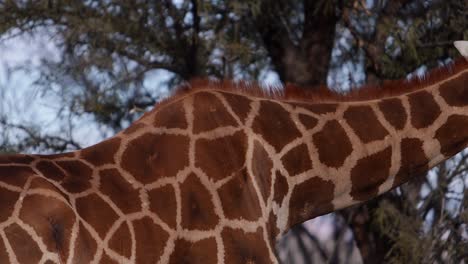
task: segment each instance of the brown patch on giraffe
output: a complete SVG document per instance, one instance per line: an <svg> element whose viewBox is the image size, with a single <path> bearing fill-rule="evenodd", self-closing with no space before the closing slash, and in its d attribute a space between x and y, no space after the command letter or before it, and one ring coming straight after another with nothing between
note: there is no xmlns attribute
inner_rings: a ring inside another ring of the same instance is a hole
<svg viewBox="0 0 468 264"><path fill-rule="evenodd" d="M90 180L92 177L92 169L84 163L78 160L68 160L64 161L56 161L56 164L62 168L65 171L66 175L65 179L61 183L63 188L72 193L78 193L86 190L91 187Z"/></svg>
<svg viewBox="0 0 468 264"><path fill-rule="evenodd" d="M208 191L206 186L202 184L197 176L191 173L180 186L181 192L181 201L182 221L181 223L182 227L191 230L209 230L214 228L218 224L219 218L215 213L211 195Z"/></svg>
<svg viewBox="0 0 468 264"><path fill-rule="evenodd" d="M158 109L158 111L156 112L153 124L156 127L175 128L186 129L188 126L188 122L187 122L184 108L183 101L179 101Z"/></svg>
<svg viewBox="0 0 468 264"><path fill-rule="evenodd" d="M447 157L453 156L454 155L465 148L467 146L468 138L468 117L460 115L450 115L447 120L436 132L435 137L440 143L441 149L441 153Z"/></svg>
<svg viewBox="0 0 468 264"><path fill-rule="evenodd" d="M96 145L83 149L80 153L82 158L92 164L96 166L101 166L105 164L111 164L115 163L114 157L120 146L121 140L120 138L111 138Z"/></svg>
<svg viewBox="0 0 468 264"><path fill-rule="evenodd" d="M261 217L262 214L259 202L253 182L246 169L244 168L236 173L233 179L230 180L217 190L220 198L224 214L229 219L243 219L251 221L254 221Z"/></svg>
<svg viewBox="0 0 468 264"><path fill-rule="evenodd" d="M147 217L137 220L133 221L133 225L135 233L136 247L136 263L157 263L161 256L169 238L169 234L163 230L160 226L154 223L151 218Z"/></svg>
<svg viewBox="0 0 468 264"><path fill-rule="evenodd" d="M437 118L441 114L441 110L439 106L434 99L432 94L426 91L418 91L420 92L413 93L408 96L410 107L411 123L415 129L419 129L427 127L431 125Z"/></svg>
<svg viewBox="0 0 468 264"><path fill-rule="evenodd" d="M289 226L300 223L326 213L333 211L334 208L332 202L334 195L334 184L330 181L323 180L319 177L313 177L295 186L290 199L289 221L288 219Z"/></svg>
<svg viewBox="0 0 468 264"><path fill-rule="evenodd" d="M7 252L5 244L2 238L0 238L0 263L8 263L10 262L8 252Z"/></svg>
<svg viewBox="0 0 468 264"><path fill-rule="evenodd" d="M101 257L101 258L98 263L103 264L120 264L121 262L120 263L116 261L111 258L106 253L102 253L104 254Z"/></svg>
<svg viewBox="0 0 468 264"><path fill-rule="evenodd" d="M81 222L79 225L78 236L76 241L75 248L73 263L91 263L92 260L96 252L97 248L97 244L95 240Z"/></svg>
<svg viewBox="0 0 468 264"><path fill-rule="evenodd" d="M59 190L47 180L44 179L46 178L38 177L33 179L32 179L28 189L31 190L38 190L38 189L42 190L46 190L54 192L56 192ZM61 193L60 193L61 195L63 194Z"/></svg>
<svg viewBox="0 0 468 264"><path fill-rule="evenodd" d="M270 195L271 182L273 163L271 159L266 151L261 144L257 141L254 142L251 164L253 175L256 182L262 194L265 203Z"/></svg>
<svg viewBox="0 0 468 264"><path fill-rule="evenodd" d="M279 235L280 231L280 230L277 226L277 217L272 213L274 212L270 212L269 216L268 221L266 224L266 226L267 232L269 237L268 237L270 244L272 248L275 248L276 237Z"/></svg>
<svg viewBox="0 0 468 264"><path fill-rule="evenodd" d="M56 193L60 194L65 199L68 201L68 197L59 189L46 178L41 177L37 177L32 180L29 187L30 190L37 190L35 189L45 190Z"/></svg>
<svg viewBox="0 0 468 264"><path fill-rule="evenodd" d="M289 185L287 180L285 176L283 175L278 171L276 173L276 179L274 185L274 195L273 200L279 204L280 205L281 205L284 199L284 198L288 192L289 188Z"/></svg>
<svg viewBox="0 0 468 264"><path fill-rule="evenodd" d="M17 187L23 187L26 182L28 178L35 175L34 171L31 168L23 166L8 166L6 167L0 166L0 181Z"/></svg>
<svg viewBox="0 0 468 264"><path fill-rule="evenodd" d="M45 160L37 163L36 168L39 170L43 177L50 179L57 182L62 180L66 177L65 176L64 172L53 162L51 161Z"/></svg>
<svg viewBox="0 0 468 264"><path fill-rule="evenodd" d="M321 162L329 167L333 167L337 168L342 166L347 157L352 153L352 146L350 141L345 131L337 120L329 120L324 126L321 131L318 132L312 136L313 141L318 151L318 155Z"/></svg>
<svg viewBox="0 0 468 264"><path fill-rule="evenodd" d="M440 85L439 91L441 96L442 96L448 105L459 107L468 105L468 73L464 73L459 77L455 79L450 80Z"/></svg>
<svg viewBox="0 0 468 264"><path fill-rule="evenodd" d="M399 170L395 177L394 182L392 187L396 187L400 185L408 180L414 176L419 176L427 172L428 168L428 163L429 161L426 156L423 149L423 141L417 138L404 138L401 142L401 165Z"/></svg>
<svg viewBox="0 0 468 264"><path fill-rule="evenodd" d="M156 135L147 133L128 143L128 147L124 152L122 156L122 168L130 173L140 182L147 184L157 180L162 177L173 177L181 170L188 166L189 161L188 157L189 139L186 137L178 135L166 135L168 134Z"/></svg>
<svg viewBox="0 0 468 264"><path fill-rule="evenodd" d="M14 154L12 155L4 155L0 156L0 164L7 164L16 163L23 164L27 164L31 163L34 159L33 157L27 155L19 154Z"/></svg>
<svg viewBox="0 0 468 264"><path fill-rule="evenodd" d="M267 264L272 263L263 233L261 228L258 228L256 232L248 233L244 233L244 231L240 229L233 229L225 226L221 234L225 248L224 263L251 263L260 264L264 263Z"/></svg>
<svg viewBox="0 0 468 264"><path fill-rule="evenodd" d="M376 196L378 193L378 187L388 179L392 156L392 148L387 146L384 150L362 158L358 160L356 164L351 171L351 177L352 187L350 193L354 200L364 201Z"/></svg>
<svg viewBox="0 0 468 264"><path fill-rule="evenodd" d="M338 104L332 103L294 103L295 106L303 108L311 112L316 114L321 115L332 113L336 111Z"/></svg>
<svg viewBox="0 0 468 264"><path fill-rule="evenodd" d="M42 240L47 247L47 251L55 252L59 255L61 260L66 260L68 257L70 242L72 228L76 218L74 213L70 206L54 198L42 196L43 195L30 195L25 197L19 214L19 217L23 222L32 227Z"/></svg>
<svg viewBox="0 0 468 264"><path fill-rule="evenodd" d="M239 170L244 166L247 146L247 137L243 131L237 131L235 134L211 140L205 139L199 139L195 144L195 165L205 172L207 176L216 181L223 179L226 177Z"/></svg>
<svg viewBox="0 0 468 264"><path fill-rule="evenodd" d="M154 213L171 228L176 229L176 223L177 205L176 200L175 191L172 185L167 185L148 191L148 196L150 205L149 206L150 210Z"/></svg>
<svg viewBox="0 0 468 264"><path fill-rule="evenodd" d="M65 153L50 154L46 155L34 155L42 159L47 159L52 160L64 158L71 158L75 157L75 152L69 152Z"/></svg>
<svg viewBox="0 0 468 264"><path fill-rule="evenodd" d="M76 206L78 214L83 218L83 220L90 224L102 239L103 239L113 224L118 218L117 214L114 211L107 203L96 194L93 193L87 196L76 199ZM96 210L97 207L100 210ZM105 221L102 220L105 219Z"/></svg>
<svg viewBox="0 0 468 264"><path fill-rule="evenodd" d="M190 242L183 239L177 239L175 242L175 247L170 257L169 264L213 264L217 263L217 244L215 238L209 238L194 242Z"/></svg>
<svg viewBox="0 0 468 264"><path fill-rule="evenodd" d="M64 193L53 184L50 181L46 180L48 178L38 177L32 180L30 185L29 188L31 190L45 190L54 193L58 194L64 198L69 205L70 203L70 197Z"/></svg>
<svg viewBox="0 0 468 264"><path fill-rule="evenodd" d="M243 123L245 122L251 109L250 105L251 101L250 99L249 99L245 96L237 95L230 93L226 93L222 93L223 96L231 107L231 108L238 117Z"/></svg>
<svg viewBox="0 0 468 264"><path fill-rule="evenodd" d="M296 138L300 137L301 135L300 131L296 128L295 124L291 119L291 115L280 105L271 101L261 101L259 112L254 120L252 126L253 131L259 135L275 148L276 151L278 152L287 144Z"/></svg>
<svg viewBox="0 0 468 264"><path fill-rule="evenodd" d="M131 125L126 129L122 131L123 134L128 135L132 134L146 127L147 125L144 123L134 123Z"/></svg>
<svg viewBox="0 0 468 264"><path fill-rule="evenodd" d="M317 124L318 123L318 119L314 117L307 115L303 114L299 114L298 117L300 121L304 126L307 130L313 129Z"/></svg>
<svg viewBox="0 0 468 264"><path fill-rule="evenodd" d="M379 102L378 105L385 118L395 129L400 130L404 128L407 120L407 115L404 107L400 99L395 98L391 98L389 99L384 99Z"/></svg>
<svg viewBox="0 0 468 264"><path fill-rule="evenodd" d="M287 152L281 159L282 162L285 168L288 172L290 176L294 176L312 169L312 161L310 160L308 148L306 144L300 144Z"/></svg>
<svg viewBox="0 0 468 264"><path fill-rule="evenodd" d="M344 118L353 130L363 143L367 143L378 140L384 139L388 135L388 131L382 126L373 110L370 106L364 105L360 105L358 106L349 106L343 115Z"/></svg>
<svg viewBox="0 0 468 264"><path fill-rule="evenodd" d="M0 191L0 199L1 203L0 210L0 223L5 221L9 219L13 212L14 208L15 205L19 197L19 193L14 192L4 188L3 187Z"/></svg>
<svg viewBox="0 0 468 264"><path fill-rule="evenodd" d="M193 132L195 134L211 130L221 127L230 126L238 126L235 120L222 103L216 96L210 93L204 92L199 92L194 94L194 100L193 107L194 111Z"/></svg>
<svg viewBox="0 0 468 264"><path fill-rule="evenodd" d="M132 257L131 256L132 240L130 231L127 223L126 222L122 222L110 239L108 243L110 249L114 250L117 253L128 258Z"/></svg>
<svg viewBox="0 0 468 264"><path fill-rule="evenodd" d="M100 186L99 188L102 193L110 198L111 201L116 204L119 209L125 214L136 212L141 210L141 201L139 196L139 192L136 188L135 190L130 183L122 177L118 170L114 169L106 169L100 171Z"/></svg>
<svg viewBox="0 0 468 264"><path fill-rule="evenodd" d="M13 250L16 256L19 263L38 263L42 257L42 253L37 244L29 234L17 224L13 223L4 229L4 231Z"/></svg>

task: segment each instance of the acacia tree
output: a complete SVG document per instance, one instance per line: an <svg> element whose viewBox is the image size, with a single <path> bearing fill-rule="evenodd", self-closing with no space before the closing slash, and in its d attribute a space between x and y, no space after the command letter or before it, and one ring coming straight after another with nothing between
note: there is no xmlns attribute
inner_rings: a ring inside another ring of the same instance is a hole
<svg viewBox="0 0 468 264"><path fill-rule="evenodd" d="M431 68L458 55L451 46L453 40L468 39L468 4L466 0L370 0L288 0L203 1L199 0L176 1L172 0L150 1L139 0L79 1L64 0L20 1L2 0L0 4L0 33L3 37L39 32L49 35L56 45L58 55L55 59L43 58L36 84L44 88L44 95L52 93L61 99L62 104L58 115L63 124L72 124L75 117L88 113L97 125L110 133L117 132L139 116L139 112L130 109L147 109L160 100L160 95L149 90L142 83L153 71L163 71L169 76L166 86L173 89L179 83L195 77L260 80L269 72L276 73L281 83L294 83L309 89L327 83L336 88L358 86L362 83L380 84L387 79L403 78L422 67ZM344 210L333 217L338 223L344 219L352 230L364 263L395 262L458 262L467 256L467 238L463 231L467 223L466 178L466 163L463 155L434 170L428 176L364 205ZM81 144L70 137L73 125L64 126L63 130L53 134L41 134L39 126L13 123L4 112L0 116L2 130L18 132L19 137L11 140L12 133L3 132L2 147L9 150L62 151L79 148ZM333 263L343 262L342 245L326 250L305 228L298 226L290 234L306 252L309 241L315 242L321 260ZM341 239L346 225L337 224L335 239ZM302 254L306 260L310 252Z"/></svg>

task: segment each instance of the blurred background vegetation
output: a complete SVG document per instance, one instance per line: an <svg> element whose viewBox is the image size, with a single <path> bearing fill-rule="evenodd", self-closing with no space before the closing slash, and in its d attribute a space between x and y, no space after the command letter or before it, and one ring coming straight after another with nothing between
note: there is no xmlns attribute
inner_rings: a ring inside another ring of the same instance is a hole
<svg viewBox="0 0 468 264"><path fill-rule="evenodd" d="M468 0L253 0L236 1L220 0L161 0L157 1L127 0L76 1L66 0L0 0L0 126L0 151L49 153L74 150L99 141L126 127L181 83L195 77L254 80L276 84L294 83L309 88L324 84L341 91L367 83L378 84L386 80L418 75L436 66L448 63L459 56L451 44L455 40L468 39ZM464 263L468 257L468 183L466 154L460 154L420 178L370 202L319 218L294 228L278 244L278 253L283 263Z"/></svg>

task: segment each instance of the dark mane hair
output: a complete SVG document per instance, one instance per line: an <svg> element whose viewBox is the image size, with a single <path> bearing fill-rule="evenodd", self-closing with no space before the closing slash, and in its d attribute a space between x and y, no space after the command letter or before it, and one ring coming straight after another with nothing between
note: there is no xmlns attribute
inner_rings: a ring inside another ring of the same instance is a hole
<svg viewBox="0 0 468 264"><path fill-rule="evenodd" d="M412 92L439 82L453 75L468 69L468 60L462 57L449 64L434 69L425 74L423 77L415 76L409 79L405 79L384 81L383 85L366 85L359 87L353 88L346 92L337 92L325 86L311 87L302 87L291 84L287 84L284 86L263 86L255 82L201 79L194 79L180 86L173 95L157 104L156 107L160 107L195 91L204 90L217 90L263 98L267 98L286 101L329 102L363 101L381 98L390 97Z"/></svg>

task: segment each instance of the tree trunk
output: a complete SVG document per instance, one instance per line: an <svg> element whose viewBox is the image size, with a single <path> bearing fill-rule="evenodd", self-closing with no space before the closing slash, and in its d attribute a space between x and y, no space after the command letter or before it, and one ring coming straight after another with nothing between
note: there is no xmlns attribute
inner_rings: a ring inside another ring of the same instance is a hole
<svg viewBox="0 0 468 264"><path fill-rule="evenodd" d="M283 5L282 1L266 1L262 2L262 14L255 17L255 24L259 33L272 61L274 67L283 83L292 83L303 86L310 87L326 84L335 34L335 29L338 18L336 14L336 8L331 8L325 11L321 10L326 1L304 0L304 23L302 35L299 41L293 39L290 30L280 18Z"/></svg>

